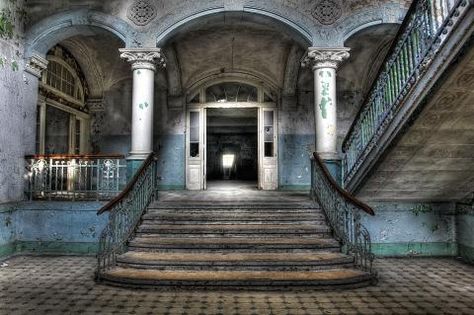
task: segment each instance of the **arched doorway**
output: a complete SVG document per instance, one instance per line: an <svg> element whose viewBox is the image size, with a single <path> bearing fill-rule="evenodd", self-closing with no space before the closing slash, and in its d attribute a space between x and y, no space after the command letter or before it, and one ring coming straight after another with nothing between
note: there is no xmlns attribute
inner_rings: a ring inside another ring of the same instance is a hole
<svg viewBox="0 0 474 315"><path fill-rule="evenodd" d="M275 97L270 91L261 86L229 79L206 84L194 90L187 101L186 120L186 188L190 190L202 190L207 188L208 180L255 179L255 186L264 190L273 190L278 188L278 156L277 109Z"/></svg>

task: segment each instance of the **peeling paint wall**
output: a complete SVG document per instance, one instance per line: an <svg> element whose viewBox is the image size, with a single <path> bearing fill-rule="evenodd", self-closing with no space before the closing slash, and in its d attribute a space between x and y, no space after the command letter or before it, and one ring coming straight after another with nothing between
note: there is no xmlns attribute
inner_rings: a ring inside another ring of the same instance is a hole
<svg viewBox="0 0 474 315"><path fill-rule="evenodd" d="M466 261L474 264L474 210L473 206L463 205L458 205L457 210L457 227L459 250L459 255Z"/></svg>
<svg viewBox="0 0 474 315"><path fill-rule="evenodd" d="M371 204L375 211L376 215L372 217L368 216L363 216L363 223L370 233L372 240L373 251L376 255L383 256L453 256L457 255L456 221L456 213L454 205L450 203L440 203L430 204L408 203L376 202Z"/></svg>
<svg viewBox="0 0 474 315"><path fill-rule="evenodd" d="M96 252L100 235L108 220L107 214L98 217L96 213L103 203L95 202L21 202L13 204L4 204L0 209L0 222L3 226L0 230L0 258L16 253L23 252L29 253L92 254Z"/></svg>
<svg viewBox="0 0 474 315"><path fill-rule="evenodd" d="M15 225L16 221L15 214L16 216L15 208L10 204L0 204L0 258L8 256L14 253L14 244L16 235L15 232Z"/></svg>

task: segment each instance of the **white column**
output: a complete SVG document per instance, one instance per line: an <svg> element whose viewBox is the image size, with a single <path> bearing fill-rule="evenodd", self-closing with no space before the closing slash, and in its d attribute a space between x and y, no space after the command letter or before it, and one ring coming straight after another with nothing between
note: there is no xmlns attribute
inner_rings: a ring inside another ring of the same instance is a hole
<svg viewBox="0 0 474 315"><path fill-rule="evenodd" d="M310 47L303 61L303 66L311 66L314 73L314 87L315 95L314 100L316 148L316 152L324 159L338 159L337 152L337 105L336 82L336 71L338 67L343 61L349 57L349 48L322 48Z"/></svg>
<svg viewBox="0 0 474 315"><path fill-rule="evenodd" d="M120 49L121 57L131 63L133 72L132 114L131 149L129 159L145 159L153 150L153 124L154 90L154 77L157 66L161 67L165 67L165 61L160 48L132 48L128 49Z"/></svg>

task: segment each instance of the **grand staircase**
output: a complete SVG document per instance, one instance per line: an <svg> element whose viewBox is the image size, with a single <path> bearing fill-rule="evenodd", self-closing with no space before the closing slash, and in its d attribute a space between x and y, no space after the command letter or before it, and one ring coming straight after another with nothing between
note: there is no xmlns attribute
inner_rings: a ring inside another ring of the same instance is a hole
<svg viewBox="0 0 474 315"><path fill-rule="evenodd" d="M148 207L128 244L128 250L117 257L115 265L104 272L101 280L109 284L138 287L160 287L167 286L201 288L225 287L240 288L274 288L297 287L332 288L351 288L369 285L373 279L370 274L354 267L354 257L341 253L340 245L333 237L322 210L310 202L295 202L236 203L222 202L212 203L200 202L154 202Z"/></svg>

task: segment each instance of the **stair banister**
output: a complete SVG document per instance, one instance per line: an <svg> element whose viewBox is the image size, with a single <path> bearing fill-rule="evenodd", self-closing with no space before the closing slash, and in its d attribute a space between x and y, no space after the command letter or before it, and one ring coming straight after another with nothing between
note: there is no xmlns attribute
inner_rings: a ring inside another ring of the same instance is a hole
<svg viewBox="0 0 474 315"><path fill-rule="evenodd" d="M384 134L388 133L392 124L400 124L397 115L405 106L405 101L414 90L442 47L447 37L451 35L456 29L457 24L473 5L473 0L414 0L409 9L369 91L361 105L357 114L342 143L342 150L345 154L343 179L345 184L350 183L363 168L363 164L369 160L369 155L383 147L382 141Z"/></svg>
<svg viewBox="0 0 474 315"><path fill-rule="evenodd" d="M139 222L144 212L152 201L158 197L157 184L158 179L157 172L157 161L154 153L150 153L140 168L132 178L122 192L115 198L101 208L97 214L100 215L107 212L109 213L109 220L100 237L97 257L98 261L97 275L97 280L100 280L103 273L111 267L115 265L116 257L125 251L127 243Z"/></svg>
<svg viewBox="0 0 474 315"><path fill-rule="evenodd" d="M371 250L371 243L370 234L360 221L362 213L373 216L375 215L373 209L368 205L353 196L338 185L316 152L314 153L312 161L311 178L311 196L322 208L334 233L334 235L342 244L345 252L354 256L356 266L363 270L376 275L372 267L374 256Z"/></svg>

